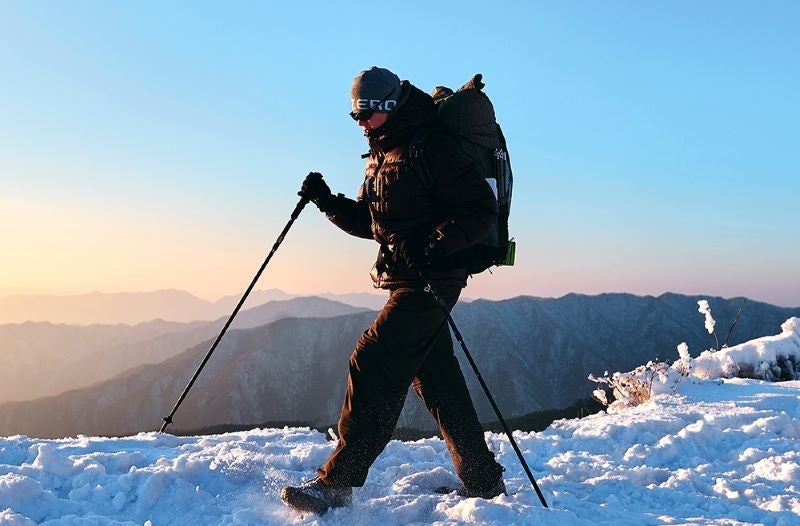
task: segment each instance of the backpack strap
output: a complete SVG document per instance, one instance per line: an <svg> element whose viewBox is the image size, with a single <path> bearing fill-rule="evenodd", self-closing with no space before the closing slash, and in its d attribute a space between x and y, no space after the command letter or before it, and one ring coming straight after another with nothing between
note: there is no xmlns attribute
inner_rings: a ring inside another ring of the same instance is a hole
<svg viewBox="0 0 800 526"><path fill-rule="evenodd" d="M424 128L415 133L409 146L410 158L415 172L426 191L430 193L434 193L436 189L436 182L424 157L424 143L432 132L432 128Z"/></svg>

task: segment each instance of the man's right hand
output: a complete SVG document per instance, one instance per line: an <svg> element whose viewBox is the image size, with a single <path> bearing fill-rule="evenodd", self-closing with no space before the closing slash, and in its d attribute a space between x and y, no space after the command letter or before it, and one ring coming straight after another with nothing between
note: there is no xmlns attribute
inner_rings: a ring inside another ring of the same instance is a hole
<svg viewBox="0 0 800 526"><path fill-rule="evenodd" d="M403 236L394 236L393 250L396 264L401 264L412 272L416 273L425 271L427 266L425 258L424 247L422 242L414 238Z"/></svg>
<svg viewBox="0 0 800 526"><path fill-rule="evenodd" d="M298 195L307 199L315 203L318 207L322 206L330 200L332 196L330 189L323 179L322 174L317 172L310 172L304 180Z"/></svg>
<svg viewBox="0 0 800 526"><path fill-rule="evenodd" d="M395 258L394 259L395 264L400 263L404 264L408 269L415 273L425 273L429 270L446 270L448 265L447 257L444 252L437 239L433 236L424 241L412 237L400 236L395 236L393 248Z"/></svg>

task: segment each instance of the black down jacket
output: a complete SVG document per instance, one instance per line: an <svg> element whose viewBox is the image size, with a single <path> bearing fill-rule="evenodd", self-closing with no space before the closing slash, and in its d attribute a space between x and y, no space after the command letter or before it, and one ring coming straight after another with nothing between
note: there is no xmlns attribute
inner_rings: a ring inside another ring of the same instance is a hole
<svg viewBox="0 0 800 526"><path fill-rule="evenodd" d="M391 289L409 286L422 286L421 280L401 264L391 264L390 247L397 235L425 240L437 230L441 236L440 245L446 254L451 255L473 245L485 235L497 216L497 201L490 186L463 154L457 140L434 126L436 118L436 107L432 98L407 81L403 81L403 91L397 106L392 110L386 123L376 130L366 132L370 148L363 182L355 200L337 194L328 210L327 218L350 235L373 239L382 245L372 275L376 287ZM425 128L434 128L425 139L424 156L435 182L435 190L426 189L411 163L409 146L416 133ZM465 285L467 275L464 269L430 273L432 280L440 284L445 282Z"/></svg>

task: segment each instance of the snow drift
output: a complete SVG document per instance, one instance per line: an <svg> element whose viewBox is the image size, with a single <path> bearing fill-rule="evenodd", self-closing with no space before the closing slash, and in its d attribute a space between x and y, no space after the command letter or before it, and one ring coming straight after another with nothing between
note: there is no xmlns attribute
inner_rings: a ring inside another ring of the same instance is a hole
<svg viewBox="0 0 800 526"><path fill-rule="evenodd" d="M552 508L543 510L505 436L487 432L487 442L507 469L505 474L509 495L487 500L432 494L433 487L456 483L444 443L436 438L410 442L392 441L372 468L366 485L354 492L354 505L319 517L294 513L279 502L279 487L309 477L335 447L324 434L305 428L266 429L201 437L180 437L151 433L124 438L79 437L59 440L40 440L17 436L0 439L0 525L183 525L318 524L322 525L467 524L606 525L706 524L786 526L800 524L800 384L798 380L776 383L757 379L725 378L733 362L740 371L749 363L754 370L783 356L797 356L799 319L787 320L780 335L762 338L717 353L701 354L676 392L655 393L648 402L623 411L597 414L580 420L560 420L543 432L514 434Z"/></svg>
<svg viewBox="0 0 800 526"><path fill-rule="evenodd" d="M771 381L800 379L800 318L794 317L781 324L782 334L760 338L715 352L706 350L698 357L693 360L696 376L708 378L720 377L731 378L735 377L748 378L757 378Z"/></svg>

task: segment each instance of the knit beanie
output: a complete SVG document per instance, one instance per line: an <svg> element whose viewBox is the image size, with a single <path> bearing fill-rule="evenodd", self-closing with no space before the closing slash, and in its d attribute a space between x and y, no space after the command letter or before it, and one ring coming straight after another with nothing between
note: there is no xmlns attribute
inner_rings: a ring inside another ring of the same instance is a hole
<svg viewBox="0 0 800 526"><path fill-rule="evenodd" d="M400 79L397 75L387 69L374 66L366 70L362 71L354 78L351 89L351 109L355 112L372 108L379 112L389 112L396 106L402 91Z"/></svg>

